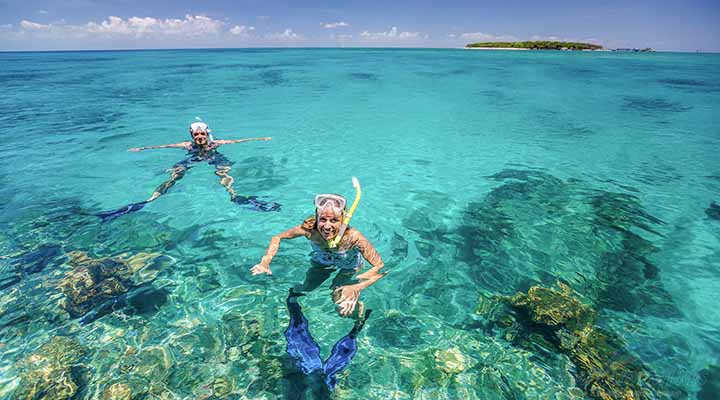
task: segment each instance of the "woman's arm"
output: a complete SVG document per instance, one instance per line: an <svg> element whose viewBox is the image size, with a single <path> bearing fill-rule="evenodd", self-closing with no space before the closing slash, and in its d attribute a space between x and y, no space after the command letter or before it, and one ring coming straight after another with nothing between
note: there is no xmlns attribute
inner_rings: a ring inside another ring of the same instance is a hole
<svg viewBox="0 0 720 400"><path fill-rule="evenodd" d="M352 235L353 246L357 246L360 250L361 254L372 266L372 268L356 277L360 283L338 287L335 291L336 304L339 306L338 312L343 316L350 316L354 310L359 297L360 292L384 277L385 273L379 271L384 267L384 263L372 244L357 230L353 230Z"/></svg>
<svg viewBox="0 0 720 400"><path fill-rule="evenodd" d="M262 137L260 138L249 138L245 139L223 140L213 140L213 143L222 144L220 145L228 144L232 144L245 142L250 141L268 141L272 139L271 137Z"/></svg>
<svg viewBox="0 0 720 400"><path fill-rule="evenodd" d="M273 258L277 253L281 239L293 239L302 236L307 236L307 230L301 224L277 235L272 238L265 255L262 257L261 262L252 267L251 270L252 275L256 275L264 273L272 276L272 272L269 266Z"/></svg>
<svg viewBox="0 0 720 400"><path fill-rule="evenodd" d="M172 148L187 148L192 144L189 142L180 142L180 143L161 145L155 146L151 146L139 147L128 149L128 151L133 152L137 152L149 149Z"/></svg>
<svg viewBox="0 0 720 400"><path fill-rule="evenodd" d="M360 282L357 284L362 290L370 286L383 277L385 274L379 271L384 267L384 263L380 255L369 241L363 234L356 230L356 246L359 248L362 255L372 267L368 270L356 277Z"/></svg>

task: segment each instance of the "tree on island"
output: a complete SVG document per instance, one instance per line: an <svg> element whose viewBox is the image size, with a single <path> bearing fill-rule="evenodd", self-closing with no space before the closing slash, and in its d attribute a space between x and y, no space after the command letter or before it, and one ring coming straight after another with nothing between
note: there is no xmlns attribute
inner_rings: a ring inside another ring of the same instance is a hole
<svg viewBox="0 0 720 400"><path fill-rule="evenodd" d="M521 42L485 42L471 43L464 46L467 48L514 48L531 49L554 50L598 50L603 48L602 46L588 43L552 41L523 41Z"/></svg>

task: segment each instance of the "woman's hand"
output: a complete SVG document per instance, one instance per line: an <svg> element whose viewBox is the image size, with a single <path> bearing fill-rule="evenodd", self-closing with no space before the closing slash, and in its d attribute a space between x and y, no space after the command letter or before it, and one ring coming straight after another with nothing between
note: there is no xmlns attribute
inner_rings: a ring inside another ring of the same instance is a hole
<svg viewBox="0 0 720 400"><path fill-rule="evenodd" d="M267 265L261 262L252 267L250 270L253 276L257 275L262 274L272 275L272 271L270 270L269 265Z"/></svg>
<svg viewBox="0 0 720 400"><path fill-rule="evenodd" d="M336 288L333 293L333 299L336 304L337 312L343 317L347 317L352 314L358 301L361 289L354 285L347 285Z"/></svg>

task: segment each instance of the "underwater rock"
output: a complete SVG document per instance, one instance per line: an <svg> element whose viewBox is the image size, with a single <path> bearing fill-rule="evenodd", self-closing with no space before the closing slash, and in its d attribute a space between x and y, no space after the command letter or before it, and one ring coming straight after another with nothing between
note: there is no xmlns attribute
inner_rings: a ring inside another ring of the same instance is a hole
<svg viewBox="0 0 720 400"><path fill-rule="evenodd" d="M700 375L701 387L697 397L698 400L713 400L720 399L720 367L716 365L712 365L701 371Z"/></svg>
<svg viewBox="0 0 720 400"><path fill-rule="evenodd" d="M466 369L467 359L458 348L449 348L451 349L439 350L434 351L434 357L438 368L444 372L450 374L457 374L464 371Z"/></svg>
<svg viewBox="0 0 720 400"><path fill-rule="evenodd" d="M48 265L59 257L62 253L62 247L54 244L42 244L34 251L24 254L11 262L14 266L25 273L30 274L38 273L44 270Z"/></svg>
<svg viewBox="0 0 720 400"><path fill-rule="evenodd" d="M103 400L132 400L132 392L130 388L127 384L121 383L116 383L109 386L103 393Z"/></svg>
<svg viewBox="0 0 720 400"><path fill-rule="evenodd" d="M3 290L8 288L20 282L21 281L21 277L17 275L10 275L12 276L8 276L1 278L0 279L0 290Z"/></svg>
<svg viewBox="0 0 720 400"><path fill-rule="evenodd" d="M128 304L131 308L129 314L146 314L156 311L166 303L169 292L165 288L157 289L150 285L134 290L128 294Z"/></svg>
<svg viewBox="0 0 720 400"><path fill-rule="evenodd" d="M104 315L125 307L128 299L123 295L138 285L135 278L158 258L160 254L139 253L127 258L122 256L98 258L92 258L83 252L75 251L67 254L69 262L73 269L65 274L58 284L58 288L66 296L60 304L73 318L85 316L83 323L89 323ZM145 302L155 305L165 303L166 295L162 292L148 287L137 292L130 297L131 304L142 313L148 311ZM141 280L146 280L147 276L143 276Z"/></svg>
<svg viewBox="0 0 720 400"><path fill-rule="evenodd" d="M418 317L411 315L404 314L395 310L390 310L384 317L373 320L373 324L368 327L368 334L372 336L384 347L390 347L402 350L410 350L424 348L433 340L425 334L429 329Z"/></svg>
<svg viewBox="0 0 720 400"><path fill-rule="evenodd" d="M560 291L538 286L531 287L527 294L519 293L509 299L510 304L517 308L525 308L529 313L532 321L538 324L554 327L560 327L569 325L574 328L578 327L581 329L588 325L594 323L595 316L593 311L574 297L572 297L572 289L566 285L558 283Z"/></svg>
<svg viewBox="0 0 720 400"><path fill-rule="evenodd" d="M20 382L13 398L26 400L43 399L63 400L72 398L78 390L78 385L74 376L72 369L86 353L87 349L73 339L66 337L56 336L18 364L21 370Z"/></svg>
<svg viewBox="0 0 720 400"><path fill-rule="evenodd" d="M682 394L679 389L668 385L661 385L648 368L625 348L622 340L619 336L601 329L595 325L596 312L580 301L570 287L559 283L559 290L536 286L531 288L527 294L520 293L503 299L515 309L527 315L527 320L519 325L520 332L518 336L541 342L543 346L552 345L558 351L567 355L576 367L575 374L580 385L587 394L594 398L605 400L616 399L651 399L662 398L670 392L670 397L675 398ZM531 338L535 334L539 334L542 338Z"/></svg>
<svg viewBox="0 0 720 400"><path fill-rule="evenodd" d="M706 215L711 219L720 220L720 204L719 204L714 201L713 201L705 211Z"/></svg>
<svg viewBox="0 0 720 400"><path fill-rule="evenodd" d="M642 315L679 316L680 312L668 292L663 287L658 268L650 259L659 251L651 242L639 234L660 235L659 228L664 223L643 210L638 198L630 195L586 188L581 182L570 180L566 182L541 171L508 169L487 178L503 183L491 191L483 200L468 203L459 224L453 231L458 238L456 258L466 265L467 275L481 288L497 293L509 295L517 291L524 291L534 285L548 285L559 279L570 284L594 304L620 311Z"/></svg>
<svg viewBox="0 0 720 400"><path fill-rule="evenodd" d="M391 255L393 258L403 259L407 258L408 254L408 250L409 246L407 240L396 232L393 235L391 247L392 248Z"/></svg>

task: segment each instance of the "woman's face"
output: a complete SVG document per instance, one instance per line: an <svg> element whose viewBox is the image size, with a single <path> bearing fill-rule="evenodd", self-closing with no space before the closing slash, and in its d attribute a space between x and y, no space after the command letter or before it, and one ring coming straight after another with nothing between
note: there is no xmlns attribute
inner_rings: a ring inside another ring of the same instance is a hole
<svg viewBox="0 0 720 400"><path fill-rule="evenodd" d="M208 142L208 134L200 130L199 130L192 133L192 137L196 145L206 145Z"/></svg>
<svg viewBox="0 0 720 400"><path fill-rule="evenodd" d="M342 223L342 212L336 210L331 207L327 207L319 211L317 218L317 228L322 237L327 241L334 239L338 232Z"/></svg>

